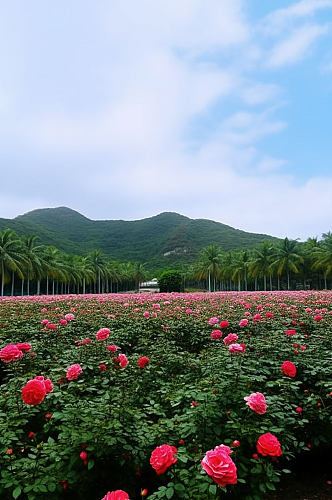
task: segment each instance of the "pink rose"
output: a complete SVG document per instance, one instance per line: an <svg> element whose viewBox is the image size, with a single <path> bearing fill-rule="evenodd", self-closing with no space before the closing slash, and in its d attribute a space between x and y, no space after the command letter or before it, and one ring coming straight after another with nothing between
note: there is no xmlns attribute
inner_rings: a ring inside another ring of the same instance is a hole
<svg viewBox="0 0 332 500"><path fill-rule="evenodd" d="M0 357L3 362L8 363L19 359L23 356L23 352L14 344L10 344L1 349L0 353Z"/></svg>
<svg viewBox="0 0 332 500"><path fill-rule="evenodd" d="M237 469L233 461L230 457L231 449L227 446L221 445L207 452L205 456L201 462L203 468L207 473L219 486L224 487L228 484L237 484Z"/></svg>
<svg viewBox="0 0 332 500"><path fill-rule="evenodd" d="M129 500L129 495L125 492L122 490L114 490L116 491L109 492L100 500Z"/></svg>
<svg viewBox="0 0 332 500"><path fill-rule="evenodd" d="M173 464L177 462L177 458L174 457L174 454L178 452L176 447L165 444L154 449L152 453L150 458L150 462L151 466L156 470L157 475L161 475Z"/></svg>
<svg viewBox="0 0 332 500"><path fill-rule="evenodd" d="M22 342L24 343L20 343L16 344L17 348L23 352L27 352L31 350L32 348L31 344L26 342Z"/></svg>
<svg viewBox="0 0 332 500"><path fill-rule="evenodd" d="M256 445L258 453L259 453L263 456L281 456L282 452L280 444L278 440L275 436L270 433L267 433L262 435L258 438L257 445Z"/></svg>
<svg viewBox="0 0 332 500"><path fill-rule="evenodd" d="M262 415L266 413L267 408L266 401L264 395L258 392L257 393L253 393L248 396L244 397L244 399L249 407L258 414Z"/></svg>
<svg viewBox="0 0 332 500"><path fill-rule="evenodd" d="M102 328L97 332L96 337L98 341L101 341L105 340L109 337L110 331L110 329L106 328Z"/></svg>
<svg viewBox="0 0 332 500"><path fill-rule="evenodd" d="M240 328L241 327L245 327L248 323L248 319L241 319L239 323Z"/></svg>
<svg viewBox="0 0 332 500"><path fill-rule="evenodd" d="M245 352L245 345L243 344L234 343L229 345L228 349L230 353L240 353Z"/></svg>
<svg viewBox="0 0 332 500"><path fill-rule="evenodd" d="M220 320L216 317L211 317L213 318L210 318L208 323L210 324L208 325L214 325L218 323L219 321Z"/></svg>
<svg viewBox="0 0 332 500"><path fill-rule="evenodd" d="M70 313L67 313L65 316L65 320L70 321L74 320L75 318L74 314Z"/></svg>
<svg viewBox="0 0 332 500"><path fill-rule="evenodd" d="M236 342L237 339L238 341L238 336L236 334L232 333L229 333L223 340L224 344L227 345L232 344L230 343Z"/></svg>
<svg viewBox="0 0 332 500"><path fill-rule="evenodd" d="M107 348L105 349L107 349L112 352L117 352L118 348L117 346L113 345L109 345L105 347Z"/></svg>
<svg viewBox="0 0 332 500"><path fill-rule="evenodd" d="M66 377L69 381L77 379L80 374L82 373L82 369L80 365L78 364L73 364L68 368L66 373Z"/></svg>
<svg viewBox="0 0 332 500"><path fill-rule="evenodd" d="M127 366L128 362L128 360L125 354L119 354L119 363L121 367L121 368L125 368Z"/></svg>

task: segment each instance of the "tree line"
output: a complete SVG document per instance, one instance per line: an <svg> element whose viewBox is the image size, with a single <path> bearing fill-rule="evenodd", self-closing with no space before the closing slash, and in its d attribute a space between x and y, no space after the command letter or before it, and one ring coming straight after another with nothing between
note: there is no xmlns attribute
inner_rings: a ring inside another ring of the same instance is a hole
<svg viewBox="0 0 332 500"><path fill-rule="evenodd" d="M243 290L316 289L328 288L328 281L332 274L332 232L322 234L322 239L310 238L303 243L286 238L275 243L267 240L255 248L225 252L216 244L211 244L202 250L196 263L182 270L184 287L201 288L211 291ZM139 289L139 284L151 276L142 263L120 262L110 260L99 250L93 250L85 256L66 254L55 247L40 244L36 235L19 237L13 230L5 229L0 234L0 257L1 295L61 294L78 293L109 293Z"/></svg>
<svg viewBox="0 0 332 500"><path fill-rule="evenodd" d="M265 239L262 244L253 249L227 252L223 252L219 246L212 244L202 250L197 264L193 266L187 276L188 282L195 283L198 279L209 291L222 290L267 290L294 289L298 288L305 289L328 289L328 279L332 274L332 232L323 233L321 241L316 238L309 238L303 243L286 238L275 243Z"/></svg>

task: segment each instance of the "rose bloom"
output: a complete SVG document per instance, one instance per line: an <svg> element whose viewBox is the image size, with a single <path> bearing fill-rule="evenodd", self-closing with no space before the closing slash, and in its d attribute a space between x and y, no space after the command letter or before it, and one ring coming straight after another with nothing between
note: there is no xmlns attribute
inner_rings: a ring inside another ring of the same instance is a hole
<svg viewBox="0 0 332 500"><path fill-rule="evenodd" d="M46 325L46 329L47 328L51 330L56 330L57 327L56 324L53 324L48 322Z"/></svg>
<svg viewBox="0 0 332 500"><path fill-rule="evenodd" d="M8 363L19 359L23 356L23 352L14 344L10 344L1 349L0 353L0 357L3 362Z"/></svg>
<svg viewBox="0 0 332 500"><path fill-rule="evenodd" d="M242 327L246 326L248 324L248 320L244 318L245 319L241 319L239 323L239 326Z"/></svg>
<svg viewBox="0 0 332 500"><path fill-rule="evenodd" d="M244 397L244 399L249 407L258 414L262 415L266 413L267 408L266 401L264 395L258 392L257 393L253 393L248 396Z"/></svg>
<svg viewBox="0 0 332 500"><path fill-rule="evenodd" d="M117 352L118 348L117 346L113 345L109 345L105 347L107 348L105 349L107 349L112 352Z"/></svg>
<svg viewBox="0 0 332 500"><path fill-rule="evenodd" d="M53 392L54 387L50 379L44 379L44 377L42 376L37 376L33 379L36 380L38 380L42 382L43 382L44 386L45 386L46 394Z"/></svg>
<svg viewBox="0 0 332 500"><path fill-rule="evenodd" d="M67 370L66 374L66 378L70 381L78 378L78 376L82 373L82 369L80 365L78 364L72 364Z"/></svg>
<svg viewBox="0 0 332 500"><path fill-rule="evenodd" d="M109 337L110 331L110 329L106 328L102 328L97 332L96 337L98 341L101 341L105 340Z"/></svg>
<svg viewBox="0 0 332 500"><path fill-rule="evenodd" d="M45 325L49 323L49 320L45 319L44 318L41 322L42 325Z"/></svg>
<svg viewBox="0 0 332 500"><path fill-rule="evenodd" d="M238 340L238 336L236 334L232 333L229 333L223 340L224 344L227 345L231 344L237 340Z"/></svg>
<svg viewBox="0 0 332 500"><path fill-rule="evenodd" d="M44 382L39 380L35 379L28 381L26 385L22 388L21 394L23 402L29 405L36 405L41 403L44 399L46 395L46 390Z"/></svg>
<svg viewBox="0 0 332 500"><path fill-rule="evenodd" d="M257 445L256 445L258 453L262 455L263 456L281 456L282 452L280 444L278 440L275 436L270 433L267 433L262 435L258 438Z"/></svg>
<svg viewBox="0 0 332 500"><path fill-rule="evenodd" d="M139 358L137 363L140 368L145 368L146 366L150 361L150 359L146 356L142 356L144 357Z"/></svg>
<svg viewBox="0 0 332 500"><path fill-rule="evenodd" d="M67 325L67 323L68 323L66 319L60 319L59 321L60 325Z"/></svg>
<svg viewBox="0 0 332 500"><path fill-rule="evenodd" d="M218 323L219 321L220 320L216 317L211 317L213 318L210 318L208 323L210 324L208 325L213 325Z"/></svg>
<svg viewBox="0 0 332 500"><path fill-rule="evenodd" d="M177 458L174 457L174 454L178 452L176 447L165 444L154 449L152 453L150 458L150 462L151 466L156 470L157 475L161 475L173 464L177 462Z"/></svg>
<svg viewBox="0 0 332 500"><path fill-rule="evenodd" d="M290 377L295 377L296 373L296 367L293 363L289 361L286 361L282 363L281 369L284 374Z"/></svg>
<svg viewBox="0 0 332 500"><path fill-rule="evenodd" d="M229 327L229 322L226 320L222 320L219 325L221 329L222 328L226 328Z"/></svg>
<svg viewBox="0 0 332 500"><path fill-rule="evenodd" d="M207 452L205 456L201 462L203 468L207 473L219 486L224 487L228 484L237 484L237 469L233 461L230 457L230 453L232 452L228 446L221 445Z"/></svg>
<svg viewBox="0 0 332 500"><path fill-rule="evenodd" d="M324 317L320 315L316 315L314 318L314 319L316 322L320 322L323 318Z"/></svg>
<svg viewBox="0 0 332 500"><path fill-rule="evenodd" d="M223 333L219 330L213 330L210 335L211 339L217 339L221 338Z"/></svg>
<svg viewBox="0 0 332 500"><path fill-rule="evenodd" d="M70 321L74 320L75 318L74 314L70 313L67 313L65 316L65 320Z"/></svg>
<svg viewBox="0 0 332 500"><path fill-rule="evenodd" d="M91 339L89 338L87 338L83 340L82 343L84 345L86 345L90 343L91 341Z"/></svg>
<svg viewBox="0 0 332 500"><path fill-rule="evenodd" d="M32 348L31 344L26 342L22 342L24 343L18 343L16 344L17 348L23 352L27 352L31 350Z"/></svg>
<svg viewBox="0 0 332 500"><path fill-rule="evenodd" d="M229 345L228 349L230 353L238 353L245 352L245 345L243 344L234 343Z"/></svg>
<svg viewBox="0 0 332 500"><path fill-rule="evenodd" d="M296 330L294 329L289 329L285 331L285 334L288 336L292 336L296 334Z"/></svg>
<svg viewBox="0 0 332 500"><path fill-rule="evenodd" d="M100 364L99 366L99 370L102 371L106 371L107 368L105 364Z"/></svg>
<svg viewBox="0 0 332 500"><path fill-rule="evenodd" d="M116 491L109 492L100 500L129 500L129 496L125 491L121 490L114 490Z"/></svg>
<svg viewBox="0 0 332 500"><path fill-rule="evenodd" d="M128 362L128 360L125 354L119 354L119 361L121 368L125 368L127 366Z"/></svg>

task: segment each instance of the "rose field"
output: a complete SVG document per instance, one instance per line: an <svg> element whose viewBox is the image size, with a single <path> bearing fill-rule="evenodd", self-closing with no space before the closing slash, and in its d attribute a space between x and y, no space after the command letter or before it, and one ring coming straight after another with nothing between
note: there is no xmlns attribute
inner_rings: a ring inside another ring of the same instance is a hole
<svg viewBox="0 0 332 500"><path fill-rule="evenodd" d="M316 454L331 447L332 435L332 291L298 292L239 292L151 294L123 294L7 297L0 300L0 470L0 498L113 500L138 499L203 499L234 498L252 500L267 498L276 491L281 480L293 471L299 456Z"/></svg>

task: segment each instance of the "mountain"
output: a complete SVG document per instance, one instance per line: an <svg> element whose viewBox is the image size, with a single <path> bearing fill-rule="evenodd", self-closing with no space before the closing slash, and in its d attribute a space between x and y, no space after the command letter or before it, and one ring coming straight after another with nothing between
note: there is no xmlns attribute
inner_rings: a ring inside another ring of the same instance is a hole
<svg viewBox="0 0 332 500"><path fill-rule="evenodd" d="M201 249L212 243L219 244L223 251L253 247L261 243L264 239L277 240L271 236L246 232L215 221L204 219L191 219L185 216L171 212L165 212L155 216L135 221L113 220L92 220L71 209L64 207L37 209L12 219L0 219L0 230L11 228L20 235L38 234L41 243L52 245L68 253L85 254L90 250L98 248L113 260L148 262L149 266L164 268L171 265L177 266L195 261Z"/></svg>

